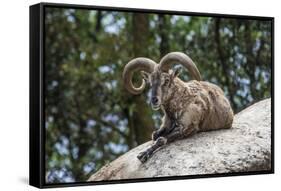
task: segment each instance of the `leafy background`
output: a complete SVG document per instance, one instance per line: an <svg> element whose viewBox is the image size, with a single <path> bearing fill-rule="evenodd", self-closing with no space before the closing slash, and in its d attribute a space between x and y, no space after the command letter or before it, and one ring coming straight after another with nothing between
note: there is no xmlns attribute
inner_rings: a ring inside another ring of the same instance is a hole
<svg viewBox="0 0 281 191"><path fill-rule="evenodd" d="M134 96L128 93L124 88L121 77L125 64L132 59L139 56L146 57L159 61L162 56L171 51L180 51L188 54L195 61L202 75L203 79L219 85L224 91L230 101L235 113L255 102L271 96L271 20L252 20L246 19L172 15L164 14L149 14L111 11L99 11L50 7L45 9L45 67L46 71L45 82L45 101L46 159L46 183L86 181L89 176L106 164L132 148L149 140L153 130L159 127L161 114L150 109L148 100L149 94L148 89L142 95ZM180 77L188 81L188 76L185 71ZM140 83L137 77L136 84Z"/></svg>

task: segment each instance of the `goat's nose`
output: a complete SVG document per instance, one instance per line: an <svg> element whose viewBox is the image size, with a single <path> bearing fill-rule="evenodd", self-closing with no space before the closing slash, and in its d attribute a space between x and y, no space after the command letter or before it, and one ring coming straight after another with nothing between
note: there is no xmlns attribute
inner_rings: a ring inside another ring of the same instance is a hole
<svg viewBox="0 0 281 191"><path fill-rule="evenodd" d="M158 102L158 98L156 97L152 97L152 104L156 105Z"/></svg>

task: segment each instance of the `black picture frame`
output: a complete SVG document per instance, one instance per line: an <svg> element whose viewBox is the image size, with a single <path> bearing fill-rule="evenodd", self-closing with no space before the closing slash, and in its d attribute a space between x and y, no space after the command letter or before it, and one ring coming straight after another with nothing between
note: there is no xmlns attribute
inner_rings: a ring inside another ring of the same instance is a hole
<svg viewBox="0 0 281 191"><path fill-rule="evenodd" d="M88 5L60 4L52 3L41 3L30 6L29 10L30 16L30 78L30 116L29 163L29 184L39 188L51 188L56 187L79 186L105 184L128 183L136 182L159 181L174 180L183 179L204 178L247 175L268 174L274 173L274 17L268 17L240 15L203 13L163 10L143 9L112 7L108 7ZM45 122L44 111L45 107L44 103L45 89L44 85L45 71L44 63L45 57L45 24L45 7L64 8L94 10L119 11L128 12L155 13L175 14L180 15L217 17L261 20L271 21L272 40L271 45L272 54L271 59L271 67L272 71L271 80L271 98L272 96L271 109L272 120L271 127L271 170L265 171L245 172L214 174L198 175L178 176L153 178L133 179L119 180L92 182L57 183L53 184L49 184L45 182L45 127L44 129Z"/></svg>

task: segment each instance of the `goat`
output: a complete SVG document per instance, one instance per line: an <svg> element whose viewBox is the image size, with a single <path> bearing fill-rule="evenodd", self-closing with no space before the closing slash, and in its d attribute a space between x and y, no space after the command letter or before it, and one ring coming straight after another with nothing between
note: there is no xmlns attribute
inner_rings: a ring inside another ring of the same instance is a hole
<svg viewBox="0 0 281 191"><path fill-rule="evenodd" d="M153 143L149 148L139 154L137 157L142 163L146 162L157 149L170 142L188 137L198 132L219 129L224 129L232 127L233 117L233 111L229 102L221 89L217 85L201 80L201 76L194 62L186 54L179 52L173 52L164 56L161 60L159 64L150 59L141 57L133 59L124 67L123 75L124 85L129 92L135 95L142 93L148 83L151 87L151 97L150 102L153 110L157 110L161 109L164 114L160 128L152 133L152 137ZM189 72L194 80L184 82L178 77L179 73L179 70L170 70L171 66L177 63L182 64ZM141 71L143 77L141 87L135 87L132 82L133 72Z"/></svg>

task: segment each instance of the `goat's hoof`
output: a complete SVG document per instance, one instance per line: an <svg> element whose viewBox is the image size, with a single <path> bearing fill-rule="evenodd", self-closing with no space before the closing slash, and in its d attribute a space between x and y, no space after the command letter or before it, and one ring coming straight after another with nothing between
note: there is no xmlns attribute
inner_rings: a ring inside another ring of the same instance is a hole
<svg viewBox="0 0 281 191"><path fill-rule="evenodd" d="M147 152L140 152L137 157L140 161L140 162L145 163L147 161L148 157L148 156Z"/></svg>

